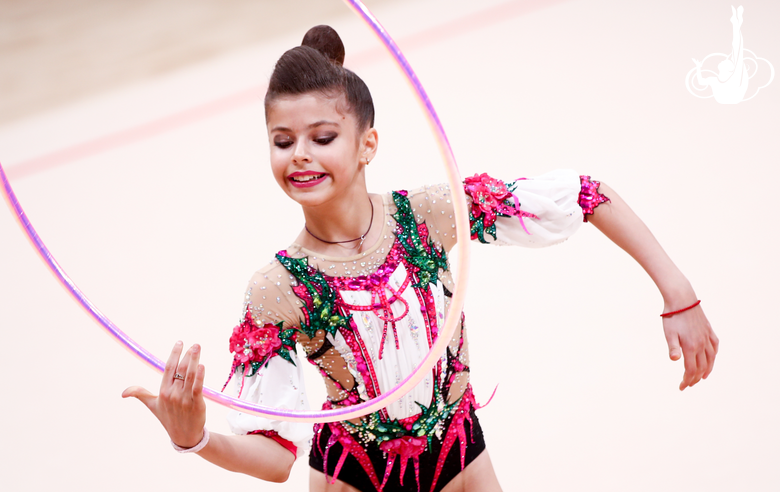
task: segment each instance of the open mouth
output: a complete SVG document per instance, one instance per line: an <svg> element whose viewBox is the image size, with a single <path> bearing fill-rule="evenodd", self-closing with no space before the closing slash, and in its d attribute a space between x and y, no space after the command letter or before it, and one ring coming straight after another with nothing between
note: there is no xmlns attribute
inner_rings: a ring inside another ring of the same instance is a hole
<svg viewBox="0 0 780 492"><path fill-rule="evenodd" d="M289 179L295 182L300 183L305 183L317 180L325 177L325 174L310 174L306 175L291 176Z"/></svg>
<svg viewBox="0 0 780 492"><path fill-rule="evenodd" d="M328 175L327 173L321 173L307 172L305 173L294 173L288 176L290 183L297 188L307 188L316 186L324 181Z"/></svg>

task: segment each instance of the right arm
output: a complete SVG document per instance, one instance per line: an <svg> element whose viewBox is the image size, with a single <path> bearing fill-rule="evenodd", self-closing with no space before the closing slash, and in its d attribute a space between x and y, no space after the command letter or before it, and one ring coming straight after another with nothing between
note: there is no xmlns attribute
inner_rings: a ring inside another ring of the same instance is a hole
<svg viewBox="0 0 780 492"><path fill-rule="evenodd" d="M140 400L157 418L166 430L173 443L185 448L195 447L202 440L206 414L206 405L202 394L205 368L199 364L200 348L197 344L189 349L181 360L182 343L177 341L168 359L162 379L159 395L154 395L144 388L137 386L130 387L123 392L122 398L134 397ZM288 450L273 440L261 435L226 435L211 433L207 445L196 454L225 469L273 482L286 482L295 457ZM185 374L184 382L173 378L176 373Z"/></svg>
<svg viewBox="0 0 780 492"><path fill-rule="evenodd" d="M203 458L227 470L246 474L264 480L274 482L285 482L289 476L291 468L295 460L295 456L282 446L273 440L261 435L226 436L219 434L212 434L208 445L198 453Z"/></svg>
<svg viewBox="0 0 780 492"><path fill-rule="evenodd" d="M287 298L274 303L274 311L262 308L267 296L283 296L280 288L268 279L272 272L258 272L250 281L246 294L243 321L234 328L230 341L230 349L235 355L232 370L232 380L239 398L268 407L301 410L308 410L300 362L296 360L293 331L295 325L290 317L279 314L298 312ZM284 482L287 478L296 457L304 452L311 435L311 424L306 424L276 421L232 410L227 417L232 431L235 435L210 434L207 444L197 454L220 467L272 482ZM202 394L205 370L199 363L200 347L195 345L184 353L182 343L177 341L166 363L158 395L154 395L145 389L137 386L126 389L122 397L136 397L149 409L165 428L172 442L183 448L193 448L203 440L206 415L206 405ZM184 375L184 380L174 378L176 374Z"/></svg>

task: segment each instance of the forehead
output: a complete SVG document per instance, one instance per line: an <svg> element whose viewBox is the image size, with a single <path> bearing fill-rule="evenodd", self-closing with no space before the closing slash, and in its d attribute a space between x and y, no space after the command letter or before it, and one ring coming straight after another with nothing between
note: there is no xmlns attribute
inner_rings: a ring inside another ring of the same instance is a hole
<svg viewBox="0 0 780 492"><path fill-rule="evenodd" d="M356 125L355 117L350 113L343 110L343 97L339 96L330 97L326 95L317 93L307 93L302 95L288 96L283 96L275 99L267 108L267 126L269 130L279 126L295 130L307 127L316 122L327 121L348 128Z"/></svg>

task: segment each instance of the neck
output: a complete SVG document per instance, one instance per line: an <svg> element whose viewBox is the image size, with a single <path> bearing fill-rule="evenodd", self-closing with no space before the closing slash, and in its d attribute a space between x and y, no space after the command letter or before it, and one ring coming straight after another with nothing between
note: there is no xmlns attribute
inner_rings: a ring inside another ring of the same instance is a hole
<svg viewBox="0 0 780 492"><path fill-rule="evenodd" d="M369 244L370 237L375 228L372 223L372 215L376 218L380 214L376 214L377 204L372 202L370 197L366 191L362 189L362 193L358 192L315 207L305 207L303 210L305 218L305 228L299 237L299 243L308 249L338 256L347 253L358 253L361 249ZM357 240L336 244L330 244L355 239ZM376 212L372 214L372 206Z"/></svg>

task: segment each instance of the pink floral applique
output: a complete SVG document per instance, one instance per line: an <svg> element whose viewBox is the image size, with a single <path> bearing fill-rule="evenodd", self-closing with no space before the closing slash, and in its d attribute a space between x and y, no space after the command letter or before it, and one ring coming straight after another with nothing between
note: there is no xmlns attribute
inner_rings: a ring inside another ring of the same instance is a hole
<svg viewBox="0 0 780 492"><path fill-rule="evenodd" d="M484 236L485 232L496 239L496 231L495 224L497 217L518 217L521 225L526 233L530 234L522 218L526 217L538 219L537 215L521 210L519 200L513 192L514 183L508 186L502 181L494 178L485 173L475 175L464 180L464 191L473 199L470 211L471 233L471 239L477 239L486 244Z"/></svg>
<svg viewBox="0 0 780 492"><path fill-rule="evenodd" d="M234 355L234 366L244 365L246 373L252 362L262 363L282 346L282 342L280 338L280 328L272 324L268 323L261 327L257 327L252 319L250 309L247 309L243 322L235 327L230 338L230 350Z"/></svg>
<svg viewBox="0 0 780 492"><path fill-rule="evenodd" d="M254 373L273 356L280 354L280 349L284 344L280 336L282 323L275 325L268 323L261 327L256 326L251 316L251 306L247 306L244 320L234 328L230 340L230 352L235 355L229 377L222 389L223 391L238 368L243 366L243 376L250 376ZM242 378L239 397L243 391L244 378ZM287 346L294 343L293 339L287 339ZM291 361L288 353L284 358Z"/></svg>
<svg viewBox="0 0 780 492"><path fill-rule="evenodd" d="M464 188L467 194L472 197L472 203L471 212L475 219L484 215L484 225L486 228L494 224L497 216L496 212L508 215L514 215L514 206L509 206L504 203L512 194L505 184L501 181L491 177L487 173L477 174L464 180Z"/></svg>

